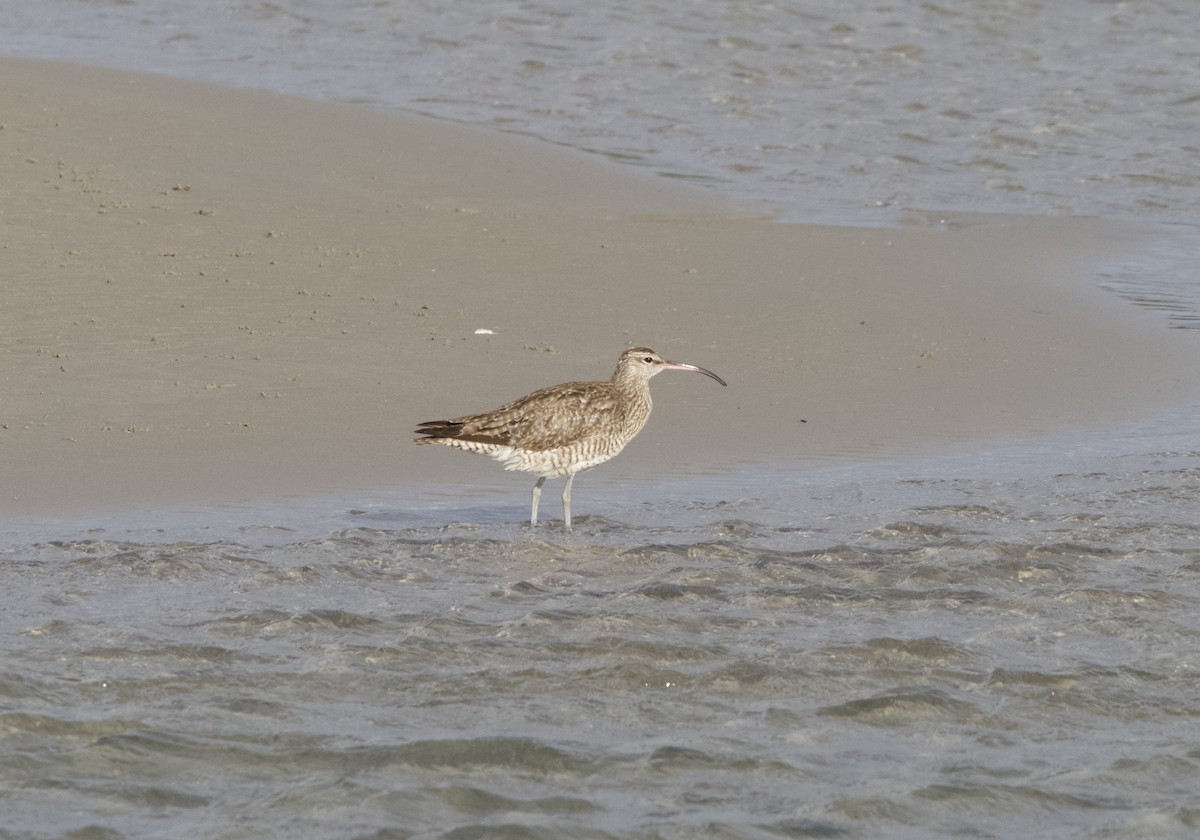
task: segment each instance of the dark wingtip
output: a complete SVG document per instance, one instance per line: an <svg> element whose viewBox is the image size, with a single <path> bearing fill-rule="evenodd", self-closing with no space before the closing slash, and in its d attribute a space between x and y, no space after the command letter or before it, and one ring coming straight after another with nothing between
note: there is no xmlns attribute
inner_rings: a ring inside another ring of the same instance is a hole
<svg viewBox="0 0 1200 840"><path fill-rule="evenodd" d="M432 443L442 440L454 440L492 445L510 445L507 436L498 433L488 434L475 433L471 434L463 434L464 424L450 421L427 421L418 425L415 433L425 436L413 439L416 444Z"/></svg>
<svg viewBox="0 0 1200 840"><path fill-rule="evenodd" d="M441 437L456 437L461 428L461 424L455 424L448 421L426 421L419 424L413 432L426 437L414 439L416 443L426 443Z"/></svg>

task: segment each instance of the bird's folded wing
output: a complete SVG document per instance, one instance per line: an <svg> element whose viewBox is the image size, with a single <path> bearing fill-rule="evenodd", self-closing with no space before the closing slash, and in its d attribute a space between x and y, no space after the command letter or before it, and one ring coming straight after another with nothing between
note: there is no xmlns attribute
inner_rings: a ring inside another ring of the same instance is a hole
<svg viewBox="0 0 1200 840"><path fill-rule="evenodd" d="M514 446L533 451L542 451L564 447L619 425L621 404L614 394L595 387L595 383L568 383L539 391L514 401L494 411L455 419L451 423L462 425L455 438Z"/></svg>

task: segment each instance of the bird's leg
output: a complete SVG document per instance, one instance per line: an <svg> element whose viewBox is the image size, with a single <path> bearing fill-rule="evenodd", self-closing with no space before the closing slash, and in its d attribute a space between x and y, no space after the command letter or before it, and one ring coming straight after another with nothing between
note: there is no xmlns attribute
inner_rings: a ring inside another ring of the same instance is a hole
<svg viewBox="0 0 1200 840"><path fill-rule="evenodd" d="M536 527L538 510L541 492L541 490L546 478L542 476L535 485L532 492L532 498L531 517L530 522L531 528Z"/></svg>
<svg viewBox="0 0 1200 840"><path fill-rule="evenodd" d="M571 494L571 488L575 473L571 473L568 477L563 493L562 499L563 505L565 529L570 531L572 527L571 520L571 510L570 506Z"/></svg>

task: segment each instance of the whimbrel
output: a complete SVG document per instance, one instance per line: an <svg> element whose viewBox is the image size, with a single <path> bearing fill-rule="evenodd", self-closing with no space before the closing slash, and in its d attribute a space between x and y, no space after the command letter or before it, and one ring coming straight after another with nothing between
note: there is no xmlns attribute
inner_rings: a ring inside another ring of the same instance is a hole
<svg viewBox="0 0 1200 840"><path fill-rule="evenodd" d="M571 382L538 390L492 411L452 419L421 423L415 433L425 436L414 440L418 444L440 444L487 455L503 463L506 470L517 470L540 475L533 489L530 524L536 527L541 490L546 478L568 476L562 497L565 528L571 529L571 487L576 474L614 458L643 429L652 409L649 380L663 370L697 371L726 386L726 382L713 372L694 365L667 361L650 348L640 347L622 352L611 381Z"/></svg>

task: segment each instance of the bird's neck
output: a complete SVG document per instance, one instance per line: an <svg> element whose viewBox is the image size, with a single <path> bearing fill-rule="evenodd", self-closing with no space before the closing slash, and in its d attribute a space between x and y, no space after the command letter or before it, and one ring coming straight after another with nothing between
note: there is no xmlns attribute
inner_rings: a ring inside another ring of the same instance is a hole
<svg viewBox="0 0 1200 840"><path fill-rule="evenodd" d="M649 381L644 377L631 374L623 370L618 370L612 378L611 382L614 387L623 393L636 394L649 394Z"/></svg>
<svg viewBox="0 0 1200 840"><path fill-rule="evenodd" d="M652 404L649 382L647 378L636 376L621 376L619 372L612 380L612 386L623 398L624 403L627 409L635 413L648 413Z"/></svg>

